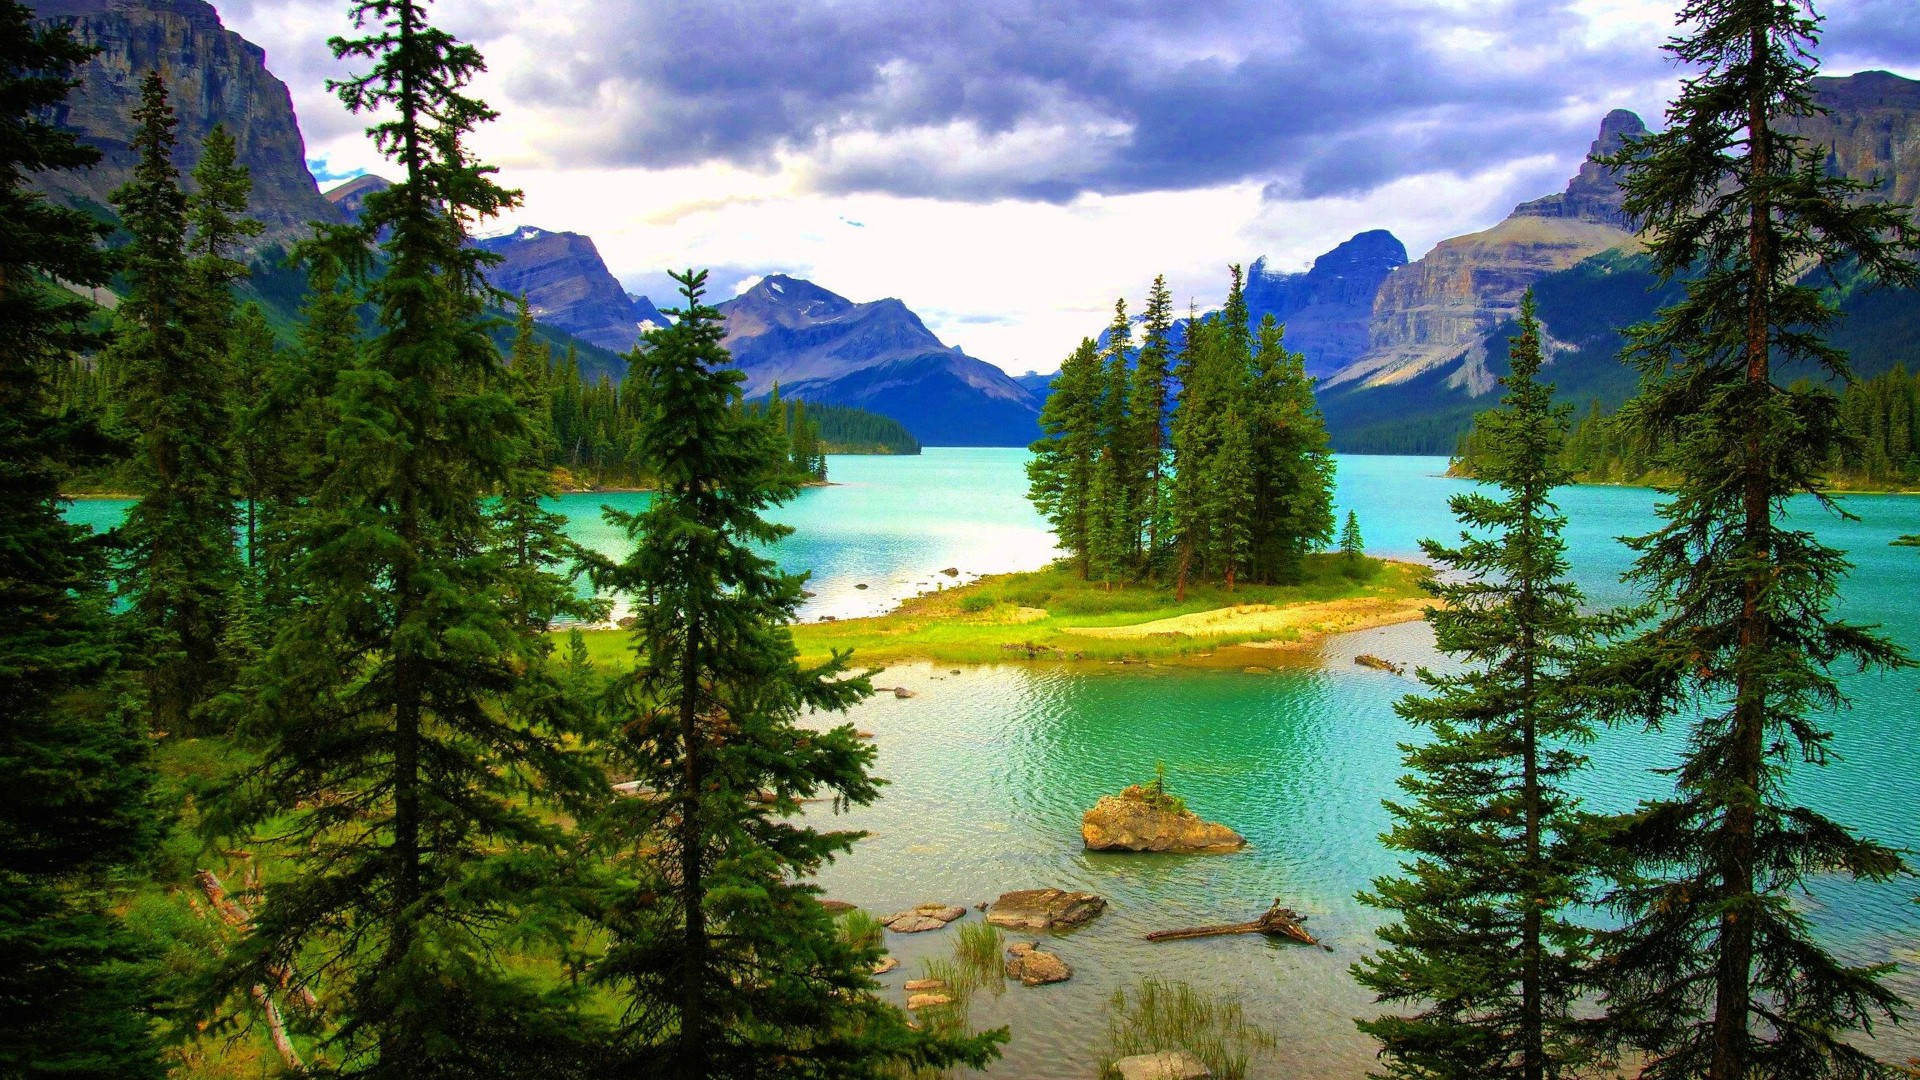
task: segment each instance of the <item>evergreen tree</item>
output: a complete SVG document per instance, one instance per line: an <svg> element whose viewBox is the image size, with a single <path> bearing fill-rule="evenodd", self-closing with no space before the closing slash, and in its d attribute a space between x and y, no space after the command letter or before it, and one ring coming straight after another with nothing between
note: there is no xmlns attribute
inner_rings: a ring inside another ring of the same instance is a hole
<svg viewBox="0 0 1920 1080"><path fill-rule="evenodd" d="M1137 455L1132 504L1144 530L1144 553L1149 564L1157 559L1165 511L1161 500L1167 448L1165 428L1169 389L1170 349L1169 335L1172 324L1172 303L1163 276L1156 276L1142 314L1142 337L1133 372L1129 441Z"/></svg>
<svg viewBox="0 0 1920 1080"><path fill-rule="evenodd" d="M241 312L229 336L228 369L233 375L232 434L229 452L242 508L242 533L245 562L252 577L261 566L260 523L269 488L282 466L285 449L277 443L282 434L271 425L271 382L283 365L274 332L257 304L248 304Z"/></svg>
<svg viewBox="0 0 1920 1080"><path fill-rule="evenodd" d="M1326 432L1301 355L1284 349L1282 328L1268 315L1257 330L1245 406L1251 417L1249 468L1253 478L1256 528L1249 565L1257 581L1270 582L1296 580L1304 555L1325 545L1335 535L1332 502L1334 466Z"/></svg>
<svg viewBox="0 0 1920 1080"><path fill-rule="evenodd" d="M1539 382L1540 340L1530 292L1524 299L1501 407L1475 420L1484 456L1480 490L1452 496L1449 507L1464 528L1458 547L1422 541L1428 557L1459 576L1431 586L1443 605L1427 611L1440 649L1467 662L1460 674L1418 673L1431 693L1403 698L1396 711L1432 735L1430 742L1402 747L1410 773L1399 782L1411 801L1388 804L1395 820L1385 844L1410 856L1398 876L1380 878L1361 899L1398 919L1378 932L1388 948L1354 966L1354 974L1381 1002L1418 1008L1413 1015L1390 1013L1358 1025L1382 1042L1386 1077L1428 1080L1530 1080L1577 1075L1588 1059L1579 1042L1575 1005L1587 973L1587 934L1569 915L1584 899L1589 856L1574 801L1565 791L1566 779L1586 762L1572 747L1593 737L1586 718L1596 703L1577 672L1583 657L1616 620L1583 615L1580 590L1567 581L1563 519L1550 498L1570 478L1558 461L1569 411L1552 403L1552 385ZM1357 521L1349 514L1350 552L1359 548Z"/></svg>
<svg viewBox="0 0 1920 1080"><path fill-rule="evenodd" d="M1116 300L1113 319L1106 332L1097 436L1113 472L1100 500L1094 502L1094 513L1101 518L1100 528L1138 536L1140 530L1135 527L1137 486L1127 481L1135 475L1139 455L1134 444L1129 400L1131 331L1124 300ZM1138 549L1138 539L1123 540L1117 567L1131 562Z"/></svg>
<svg viewBox="0 0 1920 1080"><path fill-rule="evenodd" d="M1094 340L1087 339L1063 362L1038 419L1044 436L1032 445L1033 459L1028 463L1029 497L1041 515L1049 521L1060 545L1068 552L1083 579L1088 573L1091 536L1095 521L1090 497L1093 474L1101 446L1098 429L1103 370Z"/></svg>
<svg viewBox="0 0 1920 1080"><path fill-rule="evenodd" d="M1357 564L1364 556L1364 546L1355 512L1350 509L1339 537L1339 547L1342 554L1349 564Z"/></svg>
<svg viewBox="0 0 1920 1080"><path fill-rule="evenodd" d="M1815 112L1810 86L1818 21L1807 7L1759 0L1692 0L1679 13L1685 32L1666 48L1698 73L1683 82L1664 132L1637 140L1608 163L1624 167L1625 212L1640 226L1663 279L1687 273L1684 298L1630 333L1629 352L1644 376L1628 422L1659 437L1674 485L1657 530L1630 542L1639 554L1631 576L1661 605L1657 622L1621 649L1607 676L1641 692L1634 713L1655 724L1682 717L1692 726L1673 795L1648 802L1616 824L1624 865L1609 900L1625 924L1606 943L1605 1001L1614 1039L1640 1049L1647 1077L1814 1078L1870 1076L1882 1070L1845 1035L1898 1008L1878 969L1845 964L1815 940L1791 894L1812 875L1834 873L1881 880L1903 868L1897 853L1790 799L1789 765L1824 763L1830 737L1816 714L1843 704L1834 669L1902 665L1906 657L1880 636L1829 614L1847 564L1842 554L1781 520L1788 497L1816 492L1817 472L1834 445L1838 413L1830 391L1778 385L1774 369L1803 364L1811 373L1845 379L1846 360L1822 338L1837 316L1819 273L1846 265L1871 279L1911 285L1920 241L1904 208L1860 201L1861 185L1827 174L1821 150L1783 132L1783 122Z"/></svg>
<svg viewBox="0 0 1920 1080"><path fill-rule="evenodd" d="M1183 346L1176 371L1180 389L1171 425L1173 475L1167 502L1168 527L1161 532L1173 540L1175 551L1176 598L1183 601L1189 576L1198 568L1203 574L1210 545L1207 512L1207 482L1218 443L1218 423L1225 403L1218 387L1217 364L1212 358L1219 353L1218 326L1212 321L1203 321L1190 313Z"/></svg>
<svg viewBox="0 0 1920 1080"><path fill-rule="evenodd" d="M1232 592L1241 570L1251 566L1254 557L1257 531L1262 523L1256 518L1257 497L1252 429L1231 406L1222 418L1222 438L1218 453L1211 462L1211 474L1207 479L1208 498L1207 513L1212 522L1227 591Z"/></svg>
<svg viewBox="0 0 1920 1080"><path fill-rule="evenodd" d="M507 376L516 408L526 425L517 452L490 512L501 558L498 583L504 591L508 614L541 654L551 650L548 631L557 618L588 621L603 613L605 605L580 595L573 586L574 573L560 574L561 567L576 567L583 552L565 533L566 517L546 504L558 494L548 462L551 456L552 428L547 421L545 379L552 365L549 350L535 339L532 317L524 295L518 299L515 335L508 360Z"/></svg>
<svg viewBox="0 0 1920 1080"><path fill-rule="evenodd" d="M302 553L296 527L299 513L333 470L326 441L339 420L332 401L341 373L358 363L359 298L350 286L338 258L316 244L303 245L297 256L307 271L308 285L295 348L267 352L262 399L237 417L243 436L255 444L258 498L256 536L256 617L269 626L290 612L296 600L291 570Z"/></svg>
<svg viewBox="0 0 1920 1080"><path fill-rule="evenodd" d="M200 711L231 675L218 650L224 631L224 611L241 569L234 546L233 476L227 453L231 431L225 330L229 273L221 232L228 227L224 209L230 186L193 202L194 222L214 235L195 234L194 258L187 254L189 204L171 161L177 124L162 77L153 71L143 81L141 103L135 110L134 175L113 197L131 241L123 256L127 285L110 362L117 376L123 420L136 440L131 482L139 496L122 529L129 564L123 580L146 668L147 706L156 729L187 733L200 725Z"/></svg>
<svg viewBox="0 0 1920 1080"><path fill-rule="evenodd" d="M103 287L109 274L97 246L103 231L83 214L49 205L30 185L35 173L90 166L99 155L45 120L74 84L73 71L93 54L64 27L37 26L29 8L0 0L0 769L7 779L0 800L0 1075L35 1080L156 1080L166 1074L150 1034L151 980L137 948L111 911L113 873L144 858L157 832L146 794L150 779L144 734L112 710L114 671L121 657L107 590L105 548L86 528L65 522L59 492L66 471L100 445L73 416L55 411L49 383L89 341L84 329L92 307L56 282Z"/></svg>
<svg viewBox="0 0 1920 1080"><path fill-rule="evenodd" d="M268 886L251 928L223 960L215 993L229 994L280 974L318 991L339 1022L323 1035L337 1075L374 1078L462 1078L582 1075L589 1046L566 992L504 967L502 946L568 948L573 936L548 899L562 887L556 858L568 839L565 823L606 800L604 776L576 746L579 718L499 584L503 560L484 502L509 482L527 433L490 336L482 255L467 242L470 227L515 200L465 148L468 132L493 113L462 90L483 65L477 52L430 25L418 0L363 0L353 11L368 36L331 42L336 57L368 59L372 69L335 87L351 110L376 114L373 141L400 166L401 182L369 197L359 226L329 235L345 266L370 267L367 246L379 241L384 269L365 283L378 330L332 391L331 469L295 515L291 592L299 598L250 678L253 707L245 728L258 760L206 816L208 830L225 837L269 827L290 862L285 878Z"/></svg>
<svg viewBox="0 0 1920 1080"><path fill-rule="evenodd" d="M802 600L802 576L781 573L761 550L790 531L760 515L798 491L774 426L738 408L742 375L730 365L721 313L701 302L705 273L675 274L686 303L631 361L649 422L640 431L642 459L660 485L643 513L607 512L635 542L625 561L595 560L594 581L634 599L634 668L618 680L609 698L620 737L612 748L619 768L657 796L615 802L603 819L603 839L634 880L605 912L612 944L594 977L630 995L618 1048L629 1074L693 1080L876 1077L895 1064L985 1063L993 1038L946 1039L911 1031L900 1013L873 996L868 970L877 952L844 942L806 879L828 859L849 849L858 834L819 831L795 819L801 800L821 791L858 805L879 794L869 770L873 754L846 724L827 732L803 731L794 723L803 710L842 711L872 691L866 676L847 676L845 655L811 670L799 667L788 629Z"/></svg>

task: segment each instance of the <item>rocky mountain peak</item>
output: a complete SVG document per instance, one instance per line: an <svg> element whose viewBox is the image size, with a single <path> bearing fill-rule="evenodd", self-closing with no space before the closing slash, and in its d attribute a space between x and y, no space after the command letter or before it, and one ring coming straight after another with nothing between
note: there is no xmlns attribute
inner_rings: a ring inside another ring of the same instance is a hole
<svg viewBox="0 0 1920 1080"><path fill-rule="evenodd" d="M82 142L102 151L101 163L89 170L43 174L38 181L52 194L71 204L108 205L112 192L130 178L134 161L132 112L148 71L163 70L179 124L174 166L186 177L198 160L201 142L216 124L224 125L235 141L237 160L251 171L254 187L249 213L267 225L264 241L283 241L305 233L311 221L339 222L341 213L323 197L306 165L304 145L287 87L266 69L264 50L223 26L215 9L203 0L40 0L34 5L38 19L70 25L77 41L101 50L77 72L81 83L53 113L53 121L77 133Z"/></svg>
<svg viewBox="0 0 1920 1080"><path fill-rule="evenodd" d="M324 194L325 198L349 218L358 219L364 208L365 199L369 194L386 190L392 186L391 182L375 174L363 174L327 190Z"/></svg>
<svg viewBox="0 0 1920 1080"><path fill-rule="evenodd" d="M1514 211L1514 216L1568 218L1627 229L1629 225L1621 209L1622 199L1614 172L1594 159L1615 153L1624 148L1628 140L1646 134L1647 128L1639 116L1628 110L1616 109L1606 115L1585 159L1563 193L1520 204Z"/></svg>
<svg viewBox="0 0 1920 1080"><path fill-rule="evenodd" d="M1317 376L1339 370L1367 347L1367 322L1379 287L1388 275L1408 261L1404 245L1387 230L1370 230L1357 234L1317 258L1308 271L1290 274L1270 271L1265 257L1256 260L1249 269L1245 289L1250 315L1256 323L1268 313L1286 326L1287 347L1305 354L1308 372Z"/></svg>

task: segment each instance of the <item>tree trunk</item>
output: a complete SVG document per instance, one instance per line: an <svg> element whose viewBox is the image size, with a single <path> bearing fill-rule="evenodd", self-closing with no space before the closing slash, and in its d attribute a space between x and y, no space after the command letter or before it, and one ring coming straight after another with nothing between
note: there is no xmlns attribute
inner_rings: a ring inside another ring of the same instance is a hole
<svg viewBox="0 0 1920 1080"><path fill-rule="evenodd" d="M1769 483L1762 415L1750 416L1744 446L1743 549L1751 553L1758 567L1744 582L1735 671L1733 761L1727 763L1732 793L1719 846L1721 884L1730 908L1720 918L1715 990L1713 1044L1709 1080L1744 1080L1747 1074L1750 1032L1755 842L1767 692L1753 665L1769 642L1768 619L1760 607L1771 563ZM1756 403L1764 403L1770 384L1768 360L1771 259L1768 243L1771 209L1762 181L1771 173L1766 88L1757 73L1749 81L1748 122L1749 211L1748 252L1750 267L1746 343L1746 381ZM1756 25L1750 32L1750 56L1765 57L1768 44L1765 27Z"/></svg>

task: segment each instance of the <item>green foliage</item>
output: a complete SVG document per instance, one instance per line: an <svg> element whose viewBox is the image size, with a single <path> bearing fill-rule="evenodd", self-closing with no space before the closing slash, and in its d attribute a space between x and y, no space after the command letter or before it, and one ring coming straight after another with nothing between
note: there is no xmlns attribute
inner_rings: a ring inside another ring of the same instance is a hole
<svg viewBox="0 0 1920 1080"><path fill-rule="evenodd" d="M1102 368L1094 340L1086 338L1063 363L1038 420L1044 436L1030 446L1035 457L1028 463L1029 497L1038 512L1049 521L1061 546L1073 556L1083 579L1091 569L1089 555L1095 524L1091 498L1100 447L1098 431Z"/></svg>
<svg viewBox="0 0 1920 1080"><path fill-rule="evenodd" d="M1089 339L1064 361L1040 419L1045 436L1033 445L1029 495L1081 572L1105 583L1155 577L1171 562L1172 577L1183 594L1191 577L1272 583L1297 579L1305 555L1332 538L1332 463L1325 431L1301 357L1283 348L1281 327L1267 319L1255 334L1247 325L1240 269L1234 266L1227 306L1216 318L1190 317L1175 372L1181 389L1167 430L1170 304L1163 279L1156 279L1144 310L1142 343L1135 352L1124 301L1118 301L1102 347Z"/></svg>
<svg viewBox="0 0 1920 1080"><path fill-rule="evenodd" d="M570 942L559 856L570 837L562 824L608 798L603 773L577 748L584 717L566 698L526 617L498 585L506 559L487 500L511 481L529 432L489 336L481 256L465 242L468 227L514 201L465 150L467 133L492 113L460 90L481 68L479 55L431 26L415 0L365 0L354 11L370 36L332 43L337 56L371 61L371 71L337 85L350 109L375 113L374 142L400 164L402 181L371 197L358 227L330 229L319 245L336 265L360 272L377 324L372 341L339 357L325 411L294 425L303 440L324 427L325 460L304 464L320 482L287 513L284 585L292 601L245 685L246 720L240 729L259 755L209 810L207 833L285 847L287 876L269 883L250 930L224 957L206 1001L211 1006L258 982L314 988L333 1017L319 1043L337 1074L369 1078L579 1075L594 1039L570 1004L569 987L538 984L502 963L506 945L539 942L558 952ZM315 298L310 342L337 341L345 329L337 293Z"/></svg>
<svg viewBox="0 0 1920 1080"><path fill-rule="evenodd" d="M121 529L127 564L121 576L146 672L146 705L156 730L183 733L206 722L202 711L232 676L220 649L228 601L241 569L235 549L228 337L232 308L229 287L239 265L227 256L243 231L234 218L234 199L244 206L248 183L244 171L234 174L230 143L218 143L196 172L210 187L189 201L171 162L177 124L161 75L151 71L143 83L133 146L137 159L132 177L113 197L131 241L123 254L128 291L117 312L115 341L105 362L118 391L119 419L135 443L129 479L137 499Z"/></svg>
<svg viewBox="0 0 1920 1080"><path fill-rule="evenodd" d="M53 408L51 382L90 341L88 306L53 281L104 286L108 270L97 247L102 230L84 215L52 206L29 186L31 173L89 166L99 155L44 119L67 96L74 69L94 54L65 28L36 25L27 7L0 1L0 246L0 767L7 779L0 805L0 1073L9 1077L153 1080L165 1075L152 1036L154 992L146 957L114 912L122 874L150 852L157 826L146 796L151 779L143 730L116 707L120 642L110 612L105 548L87 529L66 524L58 492L70 469L98 450L99 434Z"/></svg>
<svg viewBox="0 0 1920 1080"><path fill-rule="evenodd" d="M1552 386L1536 381L1542 360L1531 292L1524 297L1501 408L1482 414L1476 426L1486 451L1480 490L1452 496L1449 506L1463 528L1457 547L1422 541L1429 558L1458 575L1441 578L1431 589L1442 602L1428 613L1439 648L1469 665L1461 674L1419 673L1431 693L1402 699L1396 711L1431 734L1431 742L1402 746L1409 772L1399 783L1410 799L1388 804L1395 822L1384 843L1408 855L1399 875L1380 878L1361 899L1398 919L1378 932L1387 948L1355 965L1355 977L1398 1011L1358 1024L1382 1042L1386 1078L1534 1078L1578 1075L1589 1057L1579 1037L1578 999L1588 977L1588 934L1572 917L1589 897L1584 887L1592 854L1565 782L1586 760L1571 748L1589 740L1598 694L1581 680L1580 666L1599 637L1619 624L1617 619L1584 615L1581 591L1568 582L1562 518L1550 497L1569 477L1557 463L1569 410L1552 405Z"/></svg>
<svg viewBox="0 0 1920 1080"><path fill-rule="evenodd" d="M826 860L849 849L859 834L819 831L795 817L802 801L824 790L847 803L869 804L879 793L869 771L874 752L846 724L821 733L796 726L803 710L841 711L872 692L866 675L849 676L844 653L813 669L799 667L788 628L802 600L802 577L778 571L763 548L791 531L760 516L798 490L786 447L774 425L740 407L740 373L729 365L721 313L701 302L705 273L676 274L686 300L673 325L651 333L628 373L653 422L640 433L641 458L660 486L645 512L607 512L635 542L624 561L593 558L594 584L634 601L633 667L617 679L607 699L617 737L610 748L616 768L656 794L654 798L616 800L596 820L597 837L621 880L610 885L599 914L610 944L592 977L624 1000L615 1048L618 1069L640 1075L696 1078L877 1077L896 1066L985 1064L996 1038L917 1032L869 991L875 950L856 948L837 932L808 879Z"/></svg>
<svg viewBox="0 0 1920 1080"><path fill-rule="evenodd" d="M1674 477L1658 530L1628 541L1639 554L1630 578L1659 604L1659 616L1637 637L1620 645L1597 679L1635 691L1621 714L1655 725L1681 719L1691 727L1672 792L1613 822L1614 886L1605 898L1621 922L1603 941L1608 1042L1638 1048L1650 1078L1859 1077L1882 1071L1847 1035L1901 1008L1879 969L1847 964L1814 940L1793 895L1810 876L1833 873L1880 881L1904 869L1899 854L1792 800L1790 768L1825 762L1829 737L1816 718L1845 703L1834 671L1907 664L1897 648L1867 628L1834 619L1829 610L1848 566L1842 554L1780 519L1787 498L1815 491L1840 435L1839 408L1831 391L1804 383L1782 388L1773 372L1799 367L1827 379L1845 380L1847 359L1824 339L1837 317L1832 298L1814 284L1845 265L1867 279L1912 286L1920 274L1911 258L1920 245L1906 208L1860 201L1861 185L1828 175L1821 150L1781 131L1782 121L1810 114L1816 17L1807 9L1752 0L1694 0L1680 12L1685 31L1667 49L1693 71L1668 112L1668 130L1637 141L1608 163L1624 168L1625 212L1642 226L1655 267L1665 279L1688 273L1684 297L1629 334L1643 389L1622 413L1661 447L1656 464Z"/></svg>
<svg viewBox="0 0 1920 1080"><path fill-rule="evenodd" d="M1250 1067L1278 1044L1273 1033L1247 1020L1238 1001L1198 991L1188 984L1147 977L1140 980L1130 992L1124 988L1116 990L1108 1003L1106 1039L1099 1053L1102 1080L1119 1077L1112 1064L1125 1057L1167 1051L1185 1050L1201 1060L1218 1080L1246 1080Z"/></svg>
<svg viewBox="0 0 1920 1080"><path fill-rule="evenodd" d="M1340 533L1339 548L1343 559L1350 565L1357 564L1364 556L1364 545L1359 527L1356 512L1350 510Z"/></svg>

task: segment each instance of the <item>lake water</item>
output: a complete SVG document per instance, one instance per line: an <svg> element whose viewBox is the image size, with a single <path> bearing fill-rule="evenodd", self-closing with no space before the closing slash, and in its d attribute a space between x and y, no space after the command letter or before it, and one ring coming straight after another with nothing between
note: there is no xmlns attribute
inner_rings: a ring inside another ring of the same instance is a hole
<svg viewBox="0 0 1920 1080"><path fill-rule="evenodd" d="M1071 982L977 997L974 1021L1012 1026L1014 1039L992 1077L1088 1078L1111 991L1152 973L1237 997L1280 1041L1252 1075L1277 1078L1361 1078L1375 1052L1351 1020L1376 1011L1346 969L1372 945L1377 915L1352 896L1395 861L1377 841L1401 766L1397 745L1413 734L1391 708L1416 682L1354 666L1356 653L1445 667L1422 623L1349 634L1266 662L1271 671L1115 668L1090 671L1045 665L894 668L877 681L918 691L910 700L883 695L856 708L851 721L876 735L879 773L891 782L881 802L831 820L873 834L821 876L828 895L883 913L930 900L971 906L1007 890L1047 886L1094 891L1112 902L1106 915L1051 944L1076 970ZM902 596L948 582L947 566L970 575L1039 566L1052 556L1051 537L1024 501L1024 450L931 448L918 458L833 457L833 486L805 491L778 516L799 530L775 549L782 565L813 572L807 618L872 613ZM1920 849L1920 749L1915 740L1920 671L1848 677L1855 708L1832 719L1840 761L1824 770L1802 769L1792 782L1797 796L1881 841ZM1832 519L1807 502L1792 509L1857 565L1840 601L1846 617L1879 625L1920 656L1920 552L1887 541L1920 530L1920 496L1851 496L1843 503L1859 520ZM1079 815L1101 795L1149 778L1163 760L1170 784L1197 812L1246 834L1250 850L1229 856L1094 855L1081 848ZM1418 538L1455 534L1444 502L1469 482L1444 478L1439 458L1340 457L1338 510L1356 510L1371 554L1418 558ZM1920 964L1920 885L1910 880L1887 887L1821 881L1803 903L1828 941L1851 958ZM1631 599L1618 577L1630 555L1614 538L1650 528L1655 494L1638 488L1582 487L1561 491L1574 574L1597 604ZM1604 734L1578 787L1595 809L1619 809L1667 787L1651 770L1673 762L1681 731L1655 736L1624 730ZM1303 913L1331 953L1241 936L1151 945L1141 939L1147 930L1250 919L1277 897ZM645 496L572 495L560 500L582 542L617 554L625 540L598 520L599 504L638 506ZM923 958L948 952L953 931L888 938L903 967L882 980L895 995ZM1912 1030L1883 1034L1878 1048L1890 1056L1920 1055ZM77 503L74 516L103 525L117 519L124 503ZM1920 979L1904 971L1897 981L1910 998L1920 999Z"/></svg>

